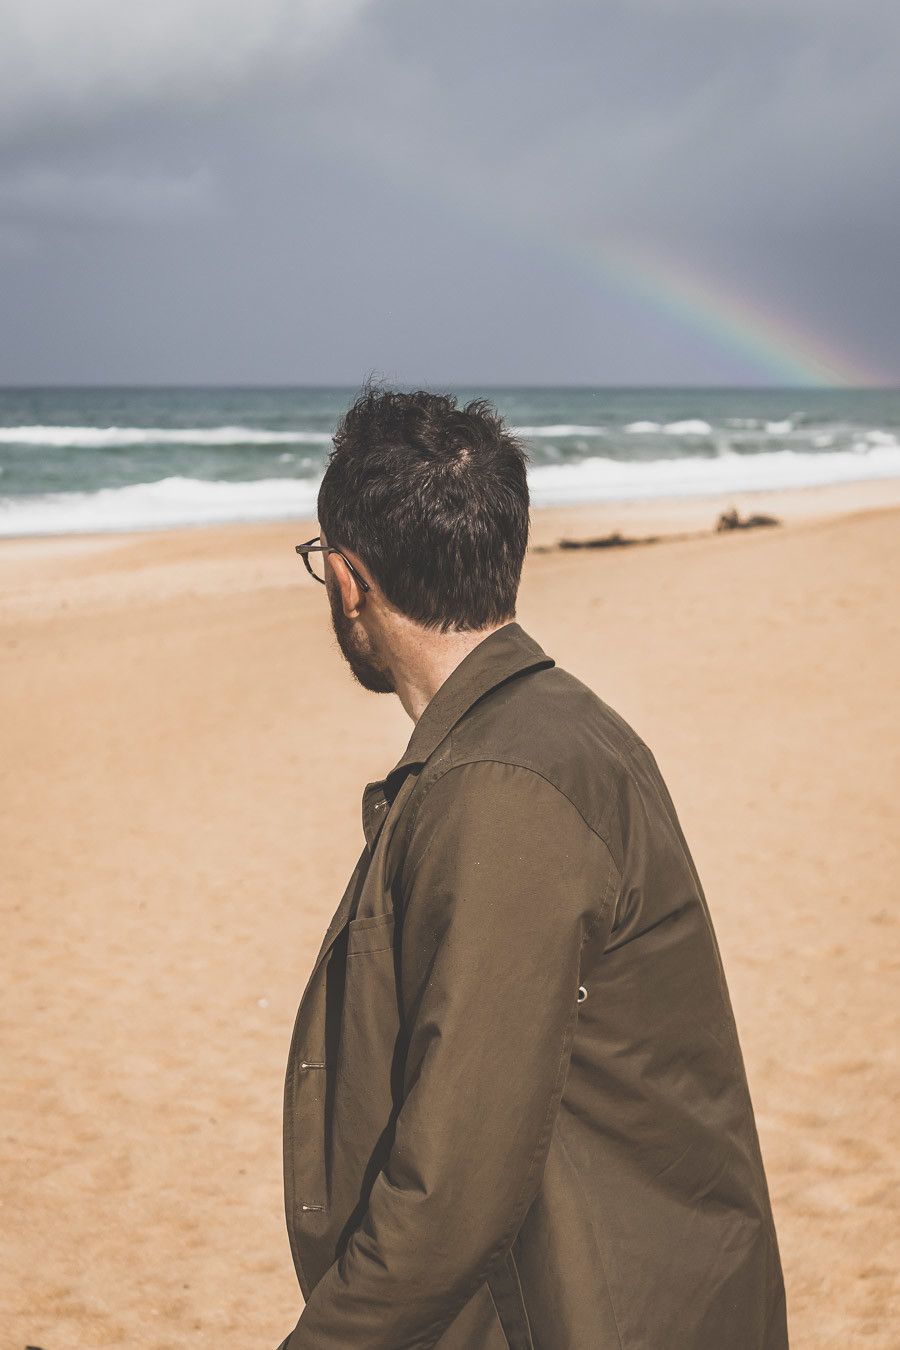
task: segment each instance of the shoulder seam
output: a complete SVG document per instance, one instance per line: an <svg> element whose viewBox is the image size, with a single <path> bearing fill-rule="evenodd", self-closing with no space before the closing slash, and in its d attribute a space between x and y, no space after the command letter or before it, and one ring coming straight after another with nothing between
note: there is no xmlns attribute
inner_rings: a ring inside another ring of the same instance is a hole
<svg viewBox="0 0 900 1350"><path fill-rule="evenodd" d="M512 759L493 756L470 757L454 762L452 748L444 758L440 771L429 777L405 834L405 844L407 848L415 832L421 811L431 788L454 770L481 763L492 763L522 770L545 782L572 807L589 831L602 845L611 867L604 896L597 912L583 935L583 944L592 939L600 929L613 898L620 890L623 880L622 871L617 862L609 841L600 830L589 821L580 808L565 791L534 767Z"/></svg>
<svg viewBox="0 0 900 1350"><path fill-rule="evenodd" d="M514 759L488 755L471 756L458 761L454 760L451 747L450 762L429 784L429 788L454 769L478 763L494 763L520 769L535 776L545 782L567 801L577 813L587 827L603 844L609 855L617 875L621 878L621 873L612 851L610 842L602 830L606 817L599 827L592 824L578 805L559 785L533 766Z"/></svg>

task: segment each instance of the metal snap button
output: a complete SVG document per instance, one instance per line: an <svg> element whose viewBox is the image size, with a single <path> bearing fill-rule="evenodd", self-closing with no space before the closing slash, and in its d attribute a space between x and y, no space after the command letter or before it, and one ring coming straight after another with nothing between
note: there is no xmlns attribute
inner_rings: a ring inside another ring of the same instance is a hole
<svg viewBox="0 0 900 1350"><path fill-rule="evenodd" d="M579 1003L583 1002L587 997L587 990L585 986L581 985L578 990L577 999Z"/></svg>

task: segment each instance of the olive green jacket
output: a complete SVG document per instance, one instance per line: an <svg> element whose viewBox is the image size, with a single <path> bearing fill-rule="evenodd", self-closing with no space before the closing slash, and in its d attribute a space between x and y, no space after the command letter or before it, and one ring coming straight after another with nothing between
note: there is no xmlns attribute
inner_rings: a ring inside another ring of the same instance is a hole
<svg viewBox="0 0 900 1350"><path fill-rule="evenodd" d="M656 760L635 731L588 687L556 665L517 622L509 622L470 651L428 703L397 766L362 794L365 846L321 946L297 1014L284 1087L284 1169L287 1227L305 1307L280 1350L782 1350L788 1345L781 1263L751 1102L720 955L700 881Z"/></svg>

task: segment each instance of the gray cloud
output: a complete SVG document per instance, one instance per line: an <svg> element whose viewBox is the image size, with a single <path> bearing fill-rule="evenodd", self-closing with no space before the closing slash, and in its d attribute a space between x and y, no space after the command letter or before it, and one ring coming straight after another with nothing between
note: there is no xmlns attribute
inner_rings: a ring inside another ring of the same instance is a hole
<svg viewBox="0 0 900 1350"><path fill-rule="evenodd" d="M137 223L155 223L178 219L211 216L215 210L215 190L211 172L207 166L182 174L139 173L126 170L104 170L79 173L36 165L16 172L0 183L0 211L10 222L38 222L46 219L80 221L102 226Z"/></svg>
<svg viewBox="0 0 900 1350"><path fill-rule="evenodd" d="M190 104L219 103L255 81L299 70L327 52L369 0L230 0L154 0L153 4L124 6L112 0L5 0L0 48L0 124L8 141L23 135L33 126L48 127L61 117L89 124L131 105L163 105L173 99Z"/></svg>
<svg viewBox="0 0 900 1350"><path fill-rule="evenodd" d="M19 32L0 57L0 264L7 272L10 321L0 341L1 378L290 379L353 381L373 365L398 378L547 381L763 379L768 371L664 313L589 261L625 240L653 249L776 312L877 371L900 363L898 246L893 225L900 203L900 85L896 79L900 10L880 0L765 0L747 8L726 0L545 0L454 0L355 0L240 6L230 0L174 0L132 13L103 0L81 5L6 0Z"/></svg>

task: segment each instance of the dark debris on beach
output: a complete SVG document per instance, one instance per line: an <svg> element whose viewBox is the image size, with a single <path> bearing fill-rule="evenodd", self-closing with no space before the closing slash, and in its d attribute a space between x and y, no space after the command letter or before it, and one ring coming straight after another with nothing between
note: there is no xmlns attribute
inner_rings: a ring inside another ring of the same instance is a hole
<svg viewBox="0 0 900 1350"><path fill-rule="evenodd" d="M762 514L753 514L741 519L737 510L733 508L719 516L715 531L720 532L737 529L742 529L773 526L781 524L780 520L773 516Z"/></svg>
<svg viewBox="0 0 900 1350"><path fill-rule="evenodd" d="M627 537L618 532L597 538L585 540L575 540L563 539L559 541L558 547L567 549L576 548L597 548L624 547L639 544L657 542L661 536Z"/></svg>
<svg viewBox="0 0 900 1350"><path fill-rule="evenodd" d="M554 545L536 545L532 552L545 552L560 549L598 549L617 548L702 537L710 531L698 531L629 537L617 531L599 537L584 539L561 539ZM737 510L732 508L719 516L713 532L720 533L741 529L776 526L783 524L779 518L763 514L754 514L741 518Z"/></svg>

